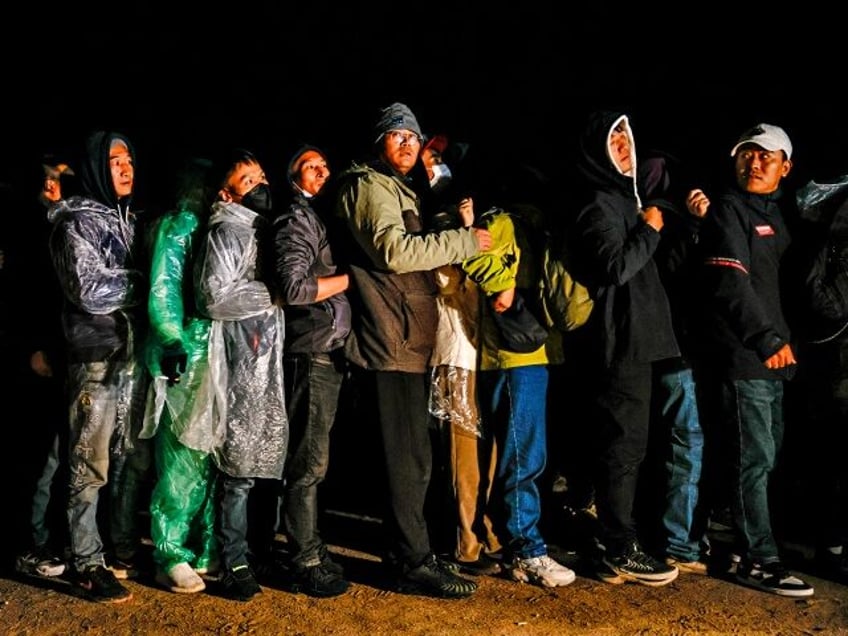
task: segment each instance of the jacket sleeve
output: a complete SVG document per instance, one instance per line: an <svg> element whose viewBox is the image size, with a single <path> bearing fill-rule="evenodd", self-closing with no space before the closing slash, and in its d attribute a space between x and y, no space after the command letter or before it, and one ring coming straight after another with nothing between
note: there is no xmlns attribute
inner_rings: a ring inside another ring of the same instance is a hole
<svg viewBox="0 0 848 636"><path fill-rule="evenodd" d="M318 290L317 278L312 269L312 265L318 257L321 237L314 223L310 221L307 215L298 210L278 218L274 225L274 260L277 286L284 305L303 305L315 302Z"/></svg>
<svg viewBox="0 0 848 636"><path fill-rule="evenodd" d="M189 212L183 212L178 214L163 217L156 229L151 259L150 290L148 300L148 311L151 329L160 343L166 347L175 344L182 344L185 315L183 292L183 281L191 237L198 224L197 217Z"/></svg>
<svg viewBox="0 0 848 636"><path fill-rule="evenodd" d="M377 267L396 273L431 270L446 264L459 263L478 252L477 242L470 228L466 228L422 234L423 224L416 228L408 227L404 214L418 221L417 203L413 197L397 190L390 185L387 179L373 176L363 176L356 180L343 192L340 200L342 209L348 218L357 241Z"/></svg>
<svg viewBox="0 0 848 636"><path fill-rule="evenodd" d="M578 239L581 245L581 250L588 262L594 284L601 286L621 286L630 281L652 258L660 242L660 234L647 224L638 219L635 201L632 210L626 210L610 201L597 199L580 213L577 223ZM633 215L633 220L627 219L624 215Z"/></svg>
<svg viewBox="0 0 848 636"><path fill-rule="evenodd" d="M507 213L498 213L486 220L486 228L492 233L493 243L492 248L463 262L463 268L468 275L480 288L485 295L490 296L511 288L515 287L520 255L520 251L515 238L515 231L513 222Z"/></svg>
<svg viewBox="0 0 848 636"><path fill-rule="evenodd" d="M96 315L107 315L119 310L136 306L139 301L138 295L144 279L140 271L133 269L110 267L103 257L97 228L77 217L67 219L55 226L50 242L52 258L56 272L66 298L86 312Z"/></svg>
<svg viewBox="0 0 848 636"><path fill-rule="evenodd" d="M273 306L270 290L264 282L255 279L254 271L257 254L252 230L241 232L227 223L212 225L209 231L201 264L197 277L198 304L212 320L233 321L263 314Z"/></svg>
<svg viewBox="0 0 848 636"><path fill-rule="evenodd" d="M766 360L788 342L782 337L762 305L753 287L750 274L751 261L750 232L744 211L726 201L722 200L711 209L702 232L704 239L704 260L705 274L718 311L724 316L734 333L746 347L755 351L761 360Z"/></svg>

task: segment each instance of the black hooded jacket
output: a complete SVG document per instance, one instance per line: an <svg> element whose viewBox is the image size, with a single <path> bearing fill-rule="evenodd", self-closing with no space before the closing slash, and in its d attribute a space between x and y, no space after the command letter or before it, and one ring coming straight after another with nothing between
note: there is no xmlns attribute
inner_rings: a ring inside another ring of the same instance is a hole
<svg viewBox="0 0 848 636"><path fill-rule="evenodd" d="M625 117L622 113L598 111L591 116L580 138L578 169L584 192L584 198L569 236L573 273L577 279L588 287L595 301L594 311L585 328L606 368L626 361L649 362L679 356L679 351L673 330L669 304L653 256L660 242L660 234L642 220L635 178L620 173L608 153L608 141L614 126ZM633 155L633 173L637 172L635 146L631 137L631 151Z"/></svg>

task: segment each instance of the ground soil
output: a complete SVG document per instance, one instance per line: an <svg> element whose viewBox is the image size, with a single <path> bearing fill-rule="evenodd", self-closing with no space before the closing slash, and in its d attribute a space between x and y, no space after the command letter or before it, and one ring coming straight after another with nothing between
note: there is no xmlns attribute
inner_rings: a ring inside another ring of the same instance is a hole
<svg viewBox="0 0 848 636"><path fill-rule="evenodd" d="M551 553L574 566L579 578L566 588L546 589L495 577L479 577L479 590L471 599L445 600L398 594L385 577L378 553L378 519L338 515L326 522L332 552L344 566L353 584L348 594L332 599L317 599L265 585L262 593L246 604L223 599L212 582L204 593L180 596L157 587L149 575L127 583L134 598L119 605L97 604L83 598L68 584L4 575L0 580L0 633L11 635L190 635L199 634L222 635L403 634L416 635L637 634L664 635L707 634L848 634L848 587L804 573L815 586L816 594L806 601L783 598L742 587L728 578L681 574L675 582L659 589L630 584L616 586L597 581L573 553L551 544ZM812 567L803 549L797 549L793 564L810 572Z"/></svg>

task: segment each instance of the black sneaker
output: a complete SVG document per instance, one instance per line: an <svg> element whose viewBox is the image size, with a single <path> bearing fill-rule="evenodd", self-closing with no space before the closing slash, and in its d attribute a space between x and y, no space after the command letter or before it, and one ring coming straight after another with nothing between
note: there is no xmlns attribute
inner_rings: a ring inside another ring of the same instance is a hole
<svg viewBox="0 0 848 636"><path fill-rule="evenodd" d="M825 548L820 548L816 551L814 563L817 573L824 578L848 585L848 560L845 553L837 554Z"/></svg>
<svg viewBox="0 0 848 636"><path fill-rule="evenodd" d="M431 554L422 564L410 570L403 574L398 584L398 591L402 593L419 594L444 598L461 598L468 597L476 591L478 585L473 581L464 578L457 575L458 567L440 559Z"/></svg>
<svg viewBox="0 0 848 636"><path fill-rule="evenodd" d="M19 573L35 576L48 577L56 577L60 576L65 572L66 566L65 562L57 556L46 546L41 546L17 557L15 567Z"/></svg>
<svg viewBox="0 0 848 636"><path fill-rule="evenodd" d="M248 601L263 591L257 582L252 570L249 565L240 565L226 571L221 581L222 592L224 596L233 600L244 601Z"/></svg>
<svg viewBox="0 0 848 636"><path fill-rule="evenodd" d="M474 576L480 576L487 575L491 576L496 575L502 572L502 567L500 561L492 557L485 553L481 552L478 558L474 561L463 561L457 559L454 563L458 566L459 572Z"/></svg>
<svg viewBox="0 0 848 636"><path fill-rule="evenodd" d="M292 592L302 592L312 597L327 598L337 596L346 592L351 584L337 572L328 568L323 564L293 571L290 587Z"/></svg>
<svg viewBox="0 0 848 636"><path fill-rule="evenodd" d="M343 566L334 560L332 558L325 545L321 551L320 557L321 559L321 565L324 569L334 573L340 577L344 577L344 570Z"/></svg>
<svg viewBox="0 0 848 636"><path fill-rule="evenodd" d="M122 585L111 571L100 564L86 569L76 574L74 584L81 589L90 600L105 603L120 603L132 599L132 593Z"/></svg>
<svg viewBox="0 0 848 636"><path fill-rule="evenodd" d="M663 562L645 553L637 543L632 543L623 554L616 555L604 554L603 563L625 582L634 582L649 586L663 586L675 580L679 573L678 569ZM603 580L612 583L617 583L613 578Z"/></svg>
<svg viewBox="0 0 848 636"><path fill-rule="evenodd" d="M792 574L779 562L766 563L768 564L748 563L739 563L736 574L736 580L742 584L763 591L783 596L796 597L808 597L814 595L814 588L798 577Z"/></svg>

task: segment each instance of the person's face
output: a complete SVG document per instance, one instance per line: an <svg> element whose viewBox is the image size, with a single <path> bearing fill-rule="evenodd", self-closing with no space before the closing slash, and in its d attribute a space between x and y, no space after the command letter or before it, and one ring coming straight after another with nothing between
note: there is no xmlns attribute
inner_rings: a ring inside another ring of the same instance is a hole
<svg viewBox="0 0 848 636"><path fill-rule="evenodd" d="M737 152L735 158L735 172L738 185L744 190L758 194L769 194L778 189L781 179L788 175L792 166L791 160L786 159L783 150L769 151L755 144L745 144Z"/></svg>
<svg viewBox="0 0 848 636"><path fill-rule="evenodd" d="M260 183L268 184L267 178L260 164L256 162L242 163L237 165L227 178L224 186L219 192L219 197L226 202L235 202L241 204L243 197Z"/></svg>
<svg viewBox="0 0 848 636"><path fill-rule="evenodd" d="M609 138L608 144L611 158L622 174L629 175L632 169L632 161L630 139L626 129L626 125L621 121L614 129Z"/></svg>
<svg viewBox="0 0 848 636"><path fill-rule="evenodd" d="M132 158L126 145L121 142L116 142L111 146L109 157L110 168L114 190L116 194L119 198L128 196L132 193L134 178L134 168Z"/></svg>
<svg viewBox="0 0 848 636"><path fill-rule="evenodd" d="M319 152L313 150L309 150L301 155L299 169L297 175L296 182L301 189L313 196L317 195L326 183L330 175L330 170L325 159Z"/></svg>
<svg viewBox="0 0 848 636"><path fill-rule="evenodd" d="M42 188L42 195L45 200L50 203L55 203L61 199L61 188L58 176L45 176Z"/></svg>
<svg viewBox="0 0 848 636"><path fill-rule="evenodd" d="M421 159L427 174L428 180L432 180L434 176L433 166L443 163L442 155L439 151L433 148L426 148L421 151Z"/></svg>
<svg viewBox="0 0 848 636"><path fill-rule="evenodd" d="M395 170L405 176L413 168L417 160L420 149L420 139L417 134L408 129L388 131L383 137L383 153L385 161Z"/></svg>

